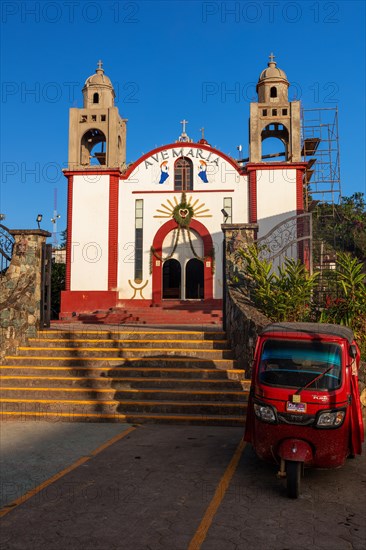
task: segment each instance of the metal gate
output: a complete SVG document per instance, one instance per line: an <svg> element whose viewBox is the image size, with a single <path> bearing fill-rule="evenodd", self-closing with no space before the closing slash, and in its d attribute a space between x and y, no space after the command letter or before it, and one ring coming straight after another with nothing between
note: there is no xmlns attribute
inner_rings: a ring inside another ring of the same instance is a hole
<svg viewBox="0 0 366 550"><path fill-rule="evenodd" d="M282 264L286 257L300 260L312 274L313 267L312 262L312 213L304 213L287 218L277 225L266 235L260 238L256 242L260 251L259 257L273 262L273 267L276 268Z"/></svg>
<svg viewBox="0 0 366 550"><path fill-rule="evenodd" d="M41 294L40 317L40 329L46 328L50 327L51 309L51 282L52 260L52 245L43 243L42 248L42 253L41 276Z"/></svg>

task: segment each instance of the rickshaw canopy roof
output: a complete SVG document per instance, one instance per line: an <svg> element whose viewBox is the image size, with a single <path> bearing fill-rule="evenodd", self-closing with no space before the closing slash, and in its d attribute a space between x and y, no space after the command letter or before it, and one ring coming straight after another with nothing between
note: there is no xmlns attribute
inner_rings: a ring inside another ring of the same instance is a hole
<svg viewBox="0 0 366 550"><path fill-rule="evenodd" d="M348 327L333 324L317 323L307 323L285 322L280 323L272 323L263 328L260 334L261 335L269 333L294 333L314 335L324 335L340 337L346 339L351 344L354 339L353 331Z"/></svg>

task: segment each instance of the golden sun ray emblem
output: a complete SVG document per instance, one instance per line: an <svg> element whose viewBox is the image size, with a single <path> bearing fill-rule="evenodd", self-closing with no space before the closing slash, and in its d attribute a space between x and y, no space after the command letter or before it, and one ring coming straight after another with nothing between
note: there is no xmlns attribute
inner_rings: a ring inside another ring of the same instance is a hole
<svg viewBox="0 0 366 550"><path fill-rule="evenodd" d="M207 213L211 210L209 208L205 208L205 203L200 203L199 199L196 199L193 203L193 197L189 196L186 202L187 206L193 211L192 217L199 218L208 218L213 216ZM152 217L157 218L172 218L175 209L180 203L175 195L173 198L173 202L169 199L166 200L166 203L161 203L161 209L156 210L157 214ZM183 212L182 213L184 217L184 208L182 208Z"/></svg>

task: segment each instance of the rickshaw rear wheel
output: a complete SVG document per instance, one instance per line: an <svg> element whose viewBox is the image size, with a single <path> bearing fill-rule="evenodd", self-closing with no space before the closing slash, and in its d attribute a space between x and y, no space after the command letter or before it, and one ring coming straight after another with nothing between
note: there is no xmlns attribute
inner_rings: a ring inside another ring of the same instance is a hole
<svg viewBox="0 0 366 550"><path fill-rule="evenodd" d="M286 467L287 489L287 493L288 497L293 498L298 498L300 491L300 487L302 468L302 462L292 461L286 461Z"/></svg>

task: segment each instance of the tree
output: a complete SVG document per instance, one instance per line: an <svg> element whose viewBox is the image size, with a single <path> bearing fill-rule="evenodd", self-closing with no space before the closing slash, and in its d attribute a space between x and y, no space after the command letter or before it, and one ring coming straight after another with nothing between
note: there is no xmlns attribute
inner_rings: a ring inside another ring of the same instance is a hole
<svg viewBox="0 0 366 550"><path fill-rule="evenodd" d="M67 238L67 228L62 231L61 232L61 240L59 248L61 249L65 249L66 248Z"/></svg>
<svg viewBox="0 0 366 550"><path fill-rule="evenodd" d="M358 192L349 197L344 197L339 205L332 205L328 203L319 204L316 211L313 216L313 233L316 240L324 243L326 247L327 251L342 252L348 252L366 264L366 205L363 193ZM318 251L315 255L315 262L317 259Z"/></svg>

